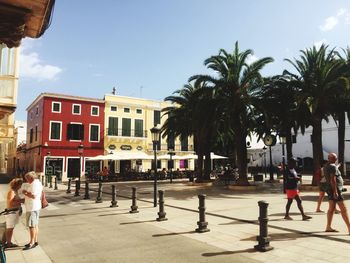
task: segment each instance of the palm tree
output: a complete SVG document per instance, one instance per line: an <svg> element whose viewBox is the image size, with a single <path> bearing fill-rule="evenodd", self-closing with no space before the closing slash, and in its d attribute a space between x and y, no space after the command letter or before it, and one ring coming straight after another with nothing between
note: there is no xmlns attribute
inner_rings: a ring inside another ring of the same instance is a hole
<svg viewBox="0 0 350 263"><path fill-rule="evenodd" d="M313 129L312 132L312 142L314 166L314 173L320 166L323 159L322 134L322 120L327 118L330 113L330 98L333 94L337 94L339 90L339 87L344 85L344 81L341 74L343 65L341 61L335 59L336 52L333 49L327 53L327 46L323 45L318 49L315 47L301 51L302 55L298 61L296 58L294 62L288 59L286 59L294 68L297 72L297 75L286 70L286 74L290 77L292 85L298 88L297 100L299 109L303 109L306 122L309 122Z"/></svg>
<svg viewBox="0 0 350 263"><path fill-rule="evenodd" d="M167 135L172 134L181 138L192 136L194 137L195 150L198 155L197 168L198 181L205 180L210 178L210 155L214 129L216 116L216 104L214 94L214 90L203 82L197 82L186 84L183 89L175 92L176 96L170 96L164 99L167 101L171 101L174 105L174 106L163 109L164 114L168 114L168 118L162 128L164 136ZM203 172L203 156L206 156L204 167L204 175Z"/></svg>
<svg viewBox="0 0 350 263"><path fill-rule="evenodd" d="M237 41L231 55L222 48L217 55L206 59L204 63L208 68L213 70L216 76L204 75L193 76L190 80L195 79L199 81L204 81L210 83L216 89L222 105L226 120L231 126L234 132L234 139L237 156L237 163L239 171L239 183L243 185L248 185L247 172L247 156L246 139L249 133L249 120L248 116L251 112L250 93L250 89L254 83L259 83L262 79L260 72L265 65L273 61L273 59L268 57L257 60L249 65L248 60L249 56L254 54L250 49L240 52Z"/></svg>

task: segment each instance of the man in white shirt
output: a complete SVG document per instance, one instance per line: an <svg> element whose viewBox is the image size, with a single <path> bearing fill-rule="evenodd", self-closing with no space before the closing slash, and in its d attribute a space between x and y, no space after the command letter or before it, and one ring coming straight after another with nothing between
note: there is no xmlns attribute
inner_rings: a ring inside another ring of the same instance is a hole
<svg viewBox="0 0 350 263"><path fill-rule="evenodd" d="M38 245L38 227L39 217L41 206L41 196L43 188L41 182L37 179L34 170L25 174L25 178L28 183L26 189L22 191L24 196L25 200L24 204L26 209L26 223L29 228L30 238L30 243L26 244L24 250L28 250L33 248Z"/></svg>

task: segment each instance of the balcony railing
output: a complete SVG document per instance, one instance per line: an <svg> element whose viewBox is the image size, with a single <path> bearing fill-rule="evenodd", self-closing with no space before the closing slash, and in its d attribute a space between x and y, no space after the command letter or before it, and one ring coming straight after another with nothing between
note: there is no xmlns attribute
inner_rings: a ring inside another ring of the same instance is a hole
<svg viewBox="0 0 350 263"><path fill-rule="evenodd" d="M145 130L139 130L121 129L113 129L107 128L107 135L110 136L114 136L129 137L146 138L147 138L147 131Z"/></svg>

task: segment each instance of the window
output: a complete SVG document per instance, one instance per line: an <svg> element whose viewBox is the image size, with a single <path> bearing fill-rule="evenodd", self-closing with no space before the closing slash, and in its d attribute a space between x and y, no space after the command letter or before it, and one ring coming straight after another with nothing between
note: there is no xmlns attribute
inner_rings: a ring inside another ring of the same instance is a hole
<svg viewBox="0 0 350 263"><path fill-rule="evenodd" d="M123 118L122 121L122 136L131 136L131 119L125 118Z"/></svg>
<svg viewBox="0 0 350 263"><path fill-rule="evenodd" d="M51 121L50 124L50 140L61 140L61 127L62 123L60 122L55 122Z"/></svg>
<svg viewBox="0 0 350 263"><path fill-rule="evenodd" d="M38 139L38 127L36 124L35 131L35 141L39 140Z"/></svg>
<svg viewBox="0 0 350 263"><path fill-rule="evenodd" d="M34 142L33 141L33 128L31 128L30 131L30 143Z"/></svg>
<svg viewBox="0 0 350 263"><path fill-rule="evenodd" d="M60 113L61 111L61 102L52 102L52 112Z"/></svg>
<svg viewBox="0 0 350 263"><path fill-rule="evenodd" d="M169 133L167 136L167 144L168 150L171 149L175 150L175 140L174 135L173 133Z"/></svg>
<svg viewBox="0 0 350 263"><path fill-rule="evenodd" d="M71 123L67 125L67 140L83 140L84 138L84 125L81 124Z"/></svg>
<svg viewBox="0 0 350 263"><path fill-rule="evenodd" d="M99 116L99 107L97 106L92 106L91 109L91 116Z"/></svg>
<svg viewBox="0 0 350 263"><path fill-rule="evenodd" d="M124 108L124 112L126 113L130 113L130 108Z"/></svg>
<svg viewBox="0 0 350 263"><path fill-rule="evenodd" d="M108 134L108 135L117 136L118 134L118 118L116 117L109 117Z"/></svg>
<svg viewBox="0 0 350 263"><path fill-rule="evenodd" d="M36 115L39 115L39 107L36 107Z"/></svg>
<svg viewBox="0 0 350 263"><path fill-rule="evenodd" d="M90 127L90 139L89 137L90 142L99 142L99 130L100 126L96 124L91 124Z"/></svg>
<svg viewBox="0 0 350 263"><path fill-rule="evenodd" d="M79 104L73 104L72 107L72 114L75 115L80 115L81 113L81 105Z"/></svg>
<svg viewBox="0 0 350 263"><path fill-rule="evenodd" d="M117 106L111 106L111 111L115 111L116 113L117 109Z"/></svg>
<svg viewBox="0 0 350 263"><path fill-rule="evenodd" d="M136 109L136 113L138 114L142 114L142 109Z"/></svg>
<svg viewBox="0 0 350 263"><path fill-rule="evenodd" d="M141 120L135 119L135 137L143 137L143 120Z"/></svg>
<svg viewBox="0 0 350 263"><path fill-rule="evenodd" d="M162 112L155 110L154 113L154 126L157 126L155 125L160 124L160 115L161 117L160 113Z"/></svg>
<svg viewBox="0 0 350 263"><path fill-rule="evenodd" d="M188 151L188 137L184 137L186 138L182 138L181 141L181 151Z"/></svg>

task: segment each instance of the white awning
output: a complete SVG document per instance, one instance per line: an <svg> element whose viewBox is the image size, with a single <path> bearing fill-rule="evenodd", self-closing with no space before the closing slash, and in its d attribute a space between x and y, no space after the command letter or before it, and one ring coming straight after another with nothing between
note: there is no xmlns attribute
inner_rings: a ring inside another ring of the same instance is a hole
<svg viewBox="0 0 350 263"><path fill-rule="evenodd" d="M139 152L133 151L122 151L124 152L119 151L118 152L114 152L106 155L100 155L93 157L87 157L87 160L139 160L137 159L146 160L152 160L154 157L151 155L149 155L144 152L138 151Z"/></svg>

